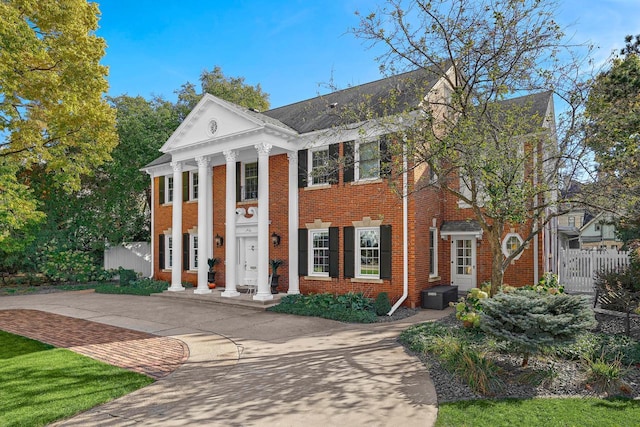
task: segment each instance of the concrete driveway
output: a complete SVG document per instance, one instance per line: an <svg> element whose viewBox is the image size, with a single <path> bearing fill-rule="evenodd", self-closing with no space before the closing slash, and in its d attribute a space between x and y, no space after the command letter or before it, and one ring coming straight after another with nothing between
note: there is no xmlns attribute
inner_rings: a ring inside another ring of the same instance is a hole
<svg viewBox="0 0 640 427"><path fill-rule="evenodd" d="M285 315L234 306L149 297L72 292L40 295L0 297L0 309L33 309L183 340L189 348L189 357L186 363L171 374L145 388L58 424L68 426L124 426L131 425L180 426L186 425L229 426L429 426L434 424L437 412L435 391L426 369L418 359L406 353L396 341L398 334L411 324L439 318L449 313L449 309L442 311L423 310L417 315L402 321L370 325L354 325L316 318Z"/></svg>

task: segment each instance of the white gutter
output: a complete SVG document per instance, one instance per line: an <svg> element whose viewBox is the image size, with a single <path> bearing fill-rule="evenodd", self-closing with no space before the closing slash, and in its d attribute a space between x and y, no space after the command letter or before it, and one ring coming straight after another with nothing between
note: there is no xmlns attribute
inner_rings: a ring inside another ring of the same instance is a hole
<svg viewBox="0 0 640 427"><path fill-rule="evenodd" d="M406 142L403 146L403 189L402 193L403 199L403 293L399 300L394 305L387 314L389 316L393 315L393 314L407 298L408 294L408 199L407 201L408 194L407 153Z"/></svg>

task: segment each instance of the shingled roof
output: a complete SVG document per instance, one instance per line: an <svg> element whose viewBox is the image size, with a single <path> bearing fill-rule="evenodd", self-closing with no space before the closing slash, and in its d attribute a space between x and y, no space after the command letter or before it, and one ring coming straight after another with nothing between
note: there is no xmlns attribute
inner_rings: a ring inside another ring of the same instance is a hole
<svg viewBox="0 0 640 427"><path fill-rule="evenodd" d="M262 113L283 123L300 133L304 133L331 128L337 126L360 121L367 118L388 116L417 108L424 97L440 78L436 73L423 69L419 69L335 92L292 104L273 109Z"/></svg>

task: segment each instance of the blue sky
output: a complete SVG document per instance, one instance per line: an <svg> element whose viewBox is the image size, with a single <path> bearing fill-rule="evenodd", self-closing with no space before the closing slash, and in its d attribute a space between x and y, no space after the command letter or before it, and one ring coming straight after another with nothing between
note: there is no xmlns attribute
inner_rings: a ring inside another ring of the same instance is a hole
<svg viewBox="0 0 640 427"><path fill-rule="evenodd" d="M200 73L219 65L227 76L243 76L250 85L261 84L263 90L270 94L271 107L276 107L310 98L328 92L329 82L340 88L372 81L381 78L374 53L347 31L359 23L354 11L368 12L376 2L369 0L225 0L139 1L97 0L102 13L98 35L105 38L108 46L106 55L102 62L110 67L110 95L140 95L147 98L156 95L175 100L174 91L188 81L197 84ZM559 23L564 26L569 25L568 32L576 42L590 41L600 47L595 60L604 61L613 50L622 47L625 34L640 34L640 0L559 0L560 8Z"/></svg>

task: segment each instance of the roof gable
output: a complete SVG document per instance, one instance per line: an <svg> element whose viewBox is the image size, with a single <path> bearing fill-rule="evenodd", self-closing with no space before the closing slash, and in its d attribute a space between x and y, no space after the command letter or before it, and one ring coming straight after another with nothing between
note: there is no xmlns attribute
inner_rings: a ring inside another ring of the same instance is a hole
<svg viewBox="0 0 640 427"><path fill-rule="evenodd" d="M160 151L166 153L207 142L214 143L218 139L223 139L253 132L267 127L278 128L291 133L291 129L276 120L232 103L225 101L210 94L205 94L203 97L161 148Z"/></svg>

